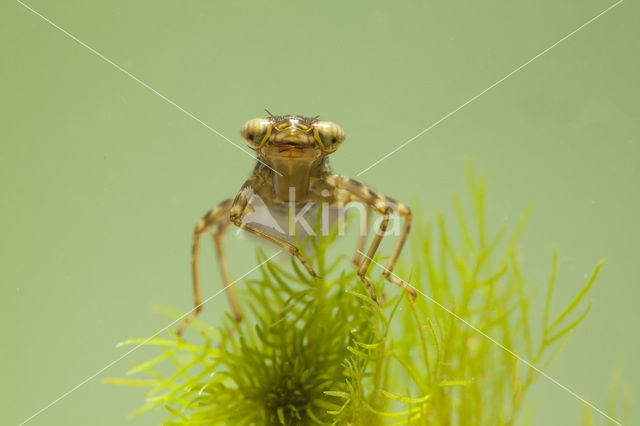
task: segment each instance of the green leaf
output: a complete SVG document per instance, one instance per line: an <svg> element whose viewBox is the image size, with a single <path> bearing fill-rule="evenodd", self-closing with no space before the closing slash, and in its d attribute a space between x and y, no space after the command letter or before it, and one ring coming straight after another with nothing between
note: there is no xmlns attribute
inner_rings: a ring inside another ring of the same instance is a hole
<svg viewBox="0 0 640 426"><path fill-rule="evenodd" d="M593 273L588 281L582 289L569 305L565 309L556 319L553 323L547 330L548 333L555 329L566 316L571 313L584 297L588 292L591 288L598 274L600 269L604 262L604 258L597 264Z"/></svg>

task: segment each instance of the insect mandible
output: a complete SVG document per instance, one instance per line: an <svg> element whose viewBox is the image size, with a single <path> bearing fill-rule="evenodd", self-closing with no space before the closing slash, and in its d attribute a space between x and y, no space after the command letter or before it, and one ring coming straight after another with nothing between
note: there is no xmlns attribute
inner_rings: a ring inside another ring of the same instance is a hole
<svg viewBox="0 0 640 426"><path fill-rule="evenodd" d="M233 224L241 229L273 243L286 250L300 262L312 277L317 278L317 274L301 254L298 247L280 236L272 234L242 220L251 210L250 199L255 193L268 205L309 202L318 204L325 203L331 206L342 207L351 202L360 202L368 208L363 220L367 222L370 209L381 215L382 219L367 253L362 256L367 234L360 235L355 256L353 260L357 267L357 275L366 286L373 300L378 301L371 282L367 275L367 270L383 238L392 214L400 216L404 221L397 241L382 274L387 280L404 288L414 300L416 291L391 274L406 240L411 226L411 211L407 206L383 195L377 193L367 186L348 177L331 173L328 156L339 148L346 138L342 128L334 123L296 115L273 116L270 112L268 117L249 120L241 127L241 135L249 147L257 153L257 162L252 174L242 186L235 198L229 198L213 208L200 219L195 228L192 243L192 279L195 309L184 320L176 332L180 335L186 327L202 310L202 300L199 278L198 257L200 237L211 230L221 274L235 319L240 322L243 318L231 285L231 281L222 247L222 239L229 225ZM293 193L296 199L290 199Z"/></svg>

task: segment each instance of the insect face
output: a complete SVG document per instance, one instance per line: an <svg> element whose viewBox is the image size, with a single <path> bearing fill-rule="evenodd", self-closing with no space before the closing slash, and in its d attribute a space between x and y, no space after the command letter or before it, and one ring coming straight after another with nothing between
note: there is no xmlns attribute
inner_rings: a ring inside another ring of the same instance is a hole
<svg viewBox="0 0 640 426"><path fill-rule="evenodd" d="M288 115L286 116L272 116L268 118L258 118L250 120L242 126L241 135L249 147L266 155L274 155L278 152L291 151L301 154L314 154L313 156L325 155L334 152L346 138L343 129L336 124L326 121L321 121L314 118Z"/></svg>

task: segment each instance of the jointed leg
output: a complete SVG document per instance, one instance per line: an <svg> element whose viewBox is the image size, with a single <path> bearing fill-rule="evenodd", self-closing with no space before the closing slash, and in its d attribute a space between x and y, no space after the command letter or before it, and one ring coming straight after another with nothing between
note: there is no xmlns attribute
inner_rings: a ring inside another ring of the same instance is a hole
<svg viewBox="0 0 640 426"><path fill-rule="evenodd" d="M356 265L360 265L363 250L366 242L370 212L371 208L367 206L364 217L363 216L360 229L360 233L356 250L353 261Z"/></svg>
<svg viewBox="0 0 640 426"><path fill-rule="evenodd" d="M226 259L222 246L222 240L229 224L228 220L225 221L216 226L212 234L214 245L219 266L223 281L234 316L237 322L242 322L242 317L241 312L234 292L231 286L232 281L228 269Z"/></svg>
<svg viewBox="0 0 640 426"><path fill-rule="evenodd" d="M233 290L229 286L230 280L220 240L229 221L228 216L232 203L232 199L228 199L223 202L209 211L198 223L195 228L192 243L192 281L194 297L194 304L195 308L183 321L177 330L177 334L181 335L186 327L202 310L202 299L199 278L199 261L198 257L199 251L199 243L200 237L214 226L214 241L224 283L226 290L232 309L237 320L241 320L241 314L237 304Z"/></svg>
<svg viewBox="0 0 640 426"><path fill-rule="evenodd" d="M367 287L374 300L376 299L370 280L366 277L367 270L383 238L388 226L390 215L394 213L405 219L401 232L383 273L385 279L403 288L415 299L416 291L391 274L406 240L411 226L411 211L407 206L381 194L376 193L366 186L347 177L336 175L331 175L326 178L327 183L340 191L346 191L350 196L347 201L362 202L383 216L373 241L368 251L358 269L358 275ZM344 195L336 194L338 199L346 200Z"/></svg>
<svg viewBox="0 0 640 426"><path fill-rule="evenodd" d="M380 244L388 226L391 208L387 208L383 214L383 218L380 224L375 236L367 253L359 266L357 274L360 278L367 286L373 300L377 301L377 299L371 283L366 274L371 261L379 247ZM361 250L359 254L362 254Z"/></svg>
<svg viewBox="0 0 640 426"><path fill-rule="evenodd" d="M230 212L230 222L240 228L265 239L281 247L289 252L292 256L296 257L313 278L317 278L317 275L310 265L304 258L296 246L281 238L270 234L242 221L243 217L249 213L250 201L251 194L260 193L260 189L259 176L253 175L243 186L233 202Z"/></svg>
<svg viewBox="0 0 640 426"><path fill-rule="evenodd" d="M410 230L412 217L409 210L409 214L405 216L405 221L398 240L396 244L385 268L383 271L383 276L389 281L404 288L411 296L414 301L417 296L415 290L399 279L392 275L392 271L395 265L408 236Z"/></svg>

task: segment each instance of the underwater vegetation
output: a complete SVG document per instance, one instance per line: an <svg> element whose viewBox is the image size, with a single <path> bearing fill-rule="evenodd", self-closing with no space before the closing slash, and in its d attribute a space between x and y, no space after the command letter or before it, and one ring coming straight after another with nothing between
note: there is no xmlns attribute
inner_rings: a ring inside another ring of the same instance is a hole
<svg viewBox="0 0 640 426"><path fill-rule="evenodd" d="M105 379L108 383L149 388L145 403L133 416L158 408L166 410L166 425L372 425L395 424L418 425L521 425L522 409L527 392L540 375L504 348L508 348L543 371L552 363L575 329L587 315L592 304L584 299L593 285L602 263L598 263L578 294L563 307L553 302L558 253L552 252L548 284L542 296L543 312L530 312L534 293L522 271L517 248L528 214L511 231L505 226L491 234L485 216L485 177L476 178L469 167L470 209L465 209L459 197L454 197L457 220L446 220L437 210L433 220L421 222L418 215L410 240L411 249L403 255L408 264L398 266L398 275L420 291L415 302L403 291L381 279L375 280L376 294L385 294L380 304L373 302L358 277L350 256L330 252L339 230L335 227L329 235L312 237L305 256L321 278L315 281L293 261L289 267L270 261L261 266L254 278L245 280L240 300L246 319L240 325L227 313L218 327L196 320L191 324L191 339L182 339L170 331L163 337L129 340L124 345L139 344L158 348L158 356L134 366L126 378ZM584 424L595 424L592 413L586 410ZM258 249L258 264L268 257ZM178 318L180 314L164 308L166 314ZM615 400L608 414L615 415Z"/></svg>

